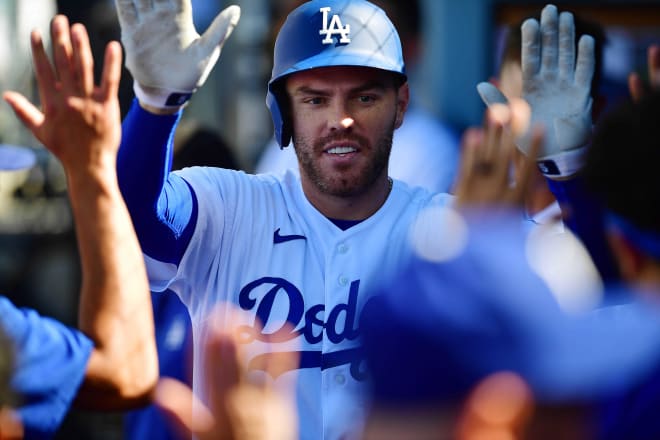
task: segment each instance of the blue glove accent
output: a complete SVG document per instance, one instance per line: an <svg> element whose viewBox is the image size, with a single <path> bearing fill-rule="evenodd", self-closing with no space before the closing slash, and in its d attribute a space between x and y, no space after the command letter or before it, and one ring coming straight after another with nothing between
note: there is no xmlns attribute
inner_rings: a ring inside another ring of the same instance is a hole
<svg viewBox="0 0 660 440"><path fill-rule="evenodd" d="M181 116L181 112L171 115L154 115L142 109L135 99L122 125L123 132L122 141L118 156L118 176L120 188L132 218L143 252L153 258L165 262L178 264L191 238L197 218L197 201L192 189L182 178L171 173L174 130Z"/></svg>

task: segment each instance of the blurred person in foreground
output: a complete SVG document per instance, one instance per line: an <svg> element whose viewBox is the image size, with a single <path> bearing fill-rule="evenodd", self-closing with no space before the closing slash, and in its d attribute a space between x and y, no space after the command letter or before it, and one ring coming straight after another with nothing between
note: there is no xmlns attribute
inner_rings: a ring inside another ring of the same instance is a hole
<svg viewBox="0 0 660 440"><path fill-rule="evenodd" d="M465 236L459 253L440 262L427 253L418 253L396 281L384 287L363 313L365 350L372 375L373 404L365 435L367 439L491 438L538 439L654 439L660 436L657 414L660 407L660 245L660 187L654 165L660 160L660 94L657 90L633 95L636 101L621 106L605 115L597 126L581 172L589 190L605 208L605 231L625 284L609 283L606 298L592 313L568 314L555 306L552 295L531 268L526 251L529 235L520 230L516 210L491 204L478 195L492 191L493 185L484 180L480 190L458 212L457 231ZM410 292L418 294L417 312L411 319ZM658 72L654 49L649 49L649 71ZM489 142L473 143L487 157ZM492 139L493 128L487 127L484 139ZM485 214L493 220L489 224L477 220Z"/></svg>
<svg viewBox="0 0 660 440"><path fill-rule="evenodd" d="M61 162L65 169L81 258L82 272L78 329L69 328L32 310L18 309L0 296L1 324L13 347L15 361L10 385L17 398L13 413L19 430L12 434L1 428L2 435L8 438L50 438L56 431L72 402L81 407L98 410L115 410L138 406L147 402L156 383L158 370L149 290L140 248L117 183L116 160L121 131L117 90L121 65L121 48L115 41L107 46L100 85L94 85L93 63L86 30L80 25L70 26L66 17L59 15L52 20L53 65L48 59L40 33L34 31L31 36L33 58L42 110L38 109L23 96L14 92L6 92L3 96L23 123ZM4 170L26 166L19 153L0 150L0 167Z"/></svg>

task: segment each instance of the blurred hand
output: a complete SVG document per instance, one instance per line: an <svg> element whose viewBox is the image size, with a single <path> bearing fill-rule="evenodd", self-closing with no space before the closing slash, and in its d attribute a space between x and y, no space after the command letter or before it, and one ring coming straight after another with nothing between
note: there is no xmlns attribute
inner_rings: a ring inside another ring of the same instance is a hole
<svg viewBox="0 0 660 440"><path fill-rule="evenodd" d="M534 169L536 156L540 150L542 142L542 132L537 129L532 137L529 153L523 166L522 166L515 185L511 184L511 174L515 150L514 139L520 131L527 130L529 111L527 104L521 100L512 100L510 105L492 104L487 110L483 129L471 128L465 131L462 143L462 153L459 177L456 188L457 206L496 205L521 206L528 191L531 176Z"/></svg>
<svg viewBox="0 0 660 440"><path fill-rule="evenodd" d="M525 430L533 414L534 404L532 393L528 385L517 375L507 372L499 372L491 375L483 379L472 391L468 397L458 419L456 440L504 439L519 440L528 438L525 434Z"/></svg>
<svg viewBox="0 0 660 440"><path fill-rule="evenodd" d="M660 45L654 44L648 47L647 51L648 85L644 82L639 74L635 72L631 73L628 77L628 84L630 93L633 100L638 101L650 90L653 91L660 91Z"/></svg>
<svg viewBox="0 0 660 440"><path fill-rule="evenodd" d="M160 380L155 392L154 401L168 416L175 428L185 436L192 435L201 440L276 440L297 438L297 423L294 394L294 382L285 382L290 388L277 388L274 382L284 372L290 372L298 368L298 356L295 351L281 352L270 351L259 356L259 369L265 373L257 381L250 377L248 370L248 361L240 336L209 324L207 344L204 348L205 386L209 393L209 402L205 405L185 384L166 377ZM224 325L223 328L237 328L233 325ZM231 322L237 322L234 317Z"/></svg>

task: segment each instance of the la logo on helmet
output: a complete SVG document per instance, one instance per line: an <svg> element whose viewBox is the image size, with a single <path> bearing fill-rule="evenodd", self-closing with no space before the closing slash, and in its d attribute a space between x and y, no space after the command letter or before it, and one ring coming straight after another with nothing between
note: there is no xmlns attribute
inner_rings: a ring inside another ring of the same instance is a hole
<svg viewBox="0 0 660 440"><path fill-rule="evenodd" d="M348 35L350 32L350 25L348 24L344 26L341 21L340 16L334 13L328 26L328 13L331 11L331 7L324 7L319 9L323 14L323 27L319 32L320 35L325 35L325 37L322 41L322 44L332 44L334 35L340 35L339 43L344 44L352 42Z"/></svg>

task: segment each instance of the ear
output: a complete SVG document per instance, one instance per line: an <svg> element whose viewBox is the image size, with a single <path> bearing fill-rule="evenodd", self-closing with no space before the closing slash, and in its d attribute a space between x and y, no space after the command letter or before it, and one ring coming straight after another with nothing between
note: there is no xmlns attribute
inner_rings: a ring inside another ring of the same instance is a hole
<svg viewBox="0 0 660 440"><path fill-rule="evenodd" d="M406 82L398 88L397 95L396 120L395 118L395 129L397 129L402 125L404 118L405 113L408 107L410 96L410 90L408 82Z"/></svg>
<svg viewBox="0 0 660 440"><path fill-rule="evenodd" d="M607 238L610 246L617 261L621 275L627 281L632 281L637 280L642 272L645 265L645 257L635 246L631 244L621 232L617 230L612 229L607 232Z"/></svg>

